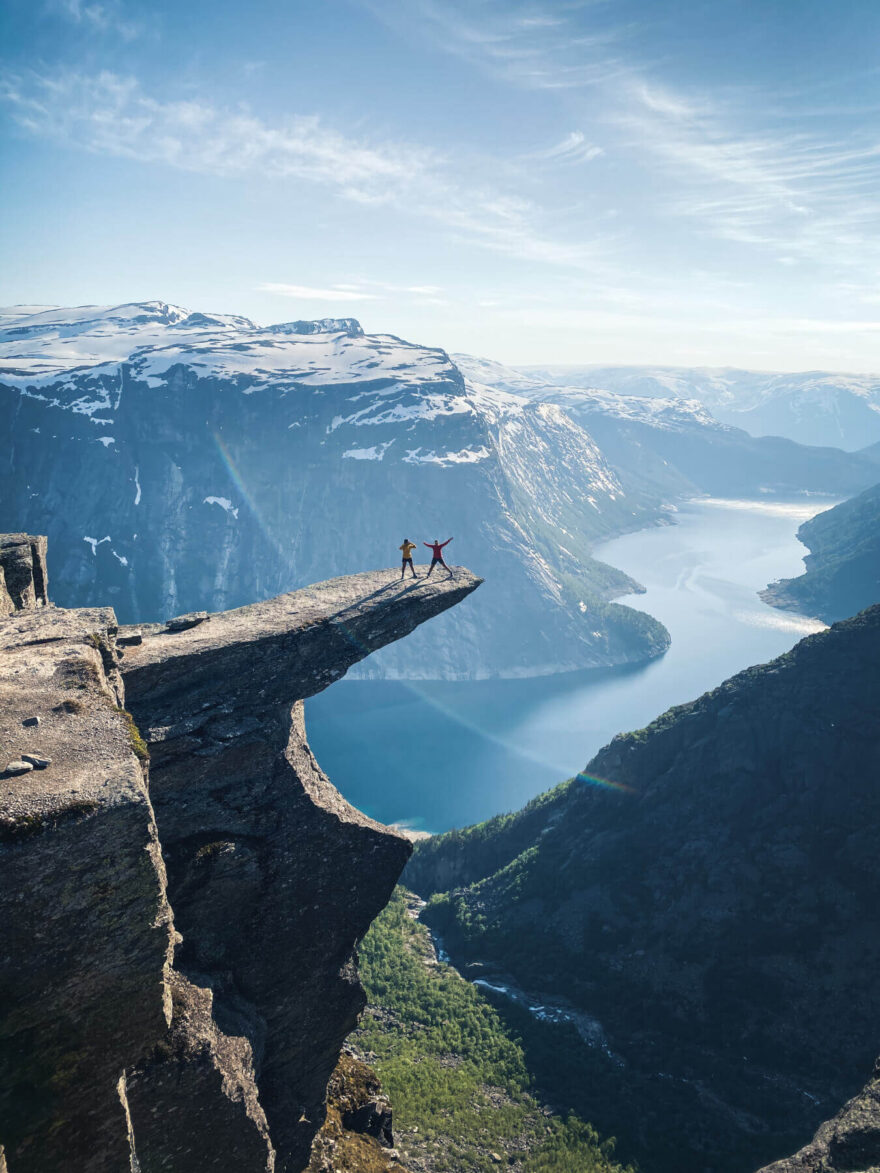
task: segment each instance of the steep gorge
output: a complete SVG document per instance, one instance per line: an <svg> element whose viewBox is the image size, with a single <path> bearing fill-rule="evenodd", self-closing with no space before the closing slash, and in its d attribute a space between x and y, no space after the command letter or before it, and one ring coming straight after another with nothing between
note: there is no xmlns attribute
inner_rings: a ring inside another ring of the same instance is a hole
<svg viewBox="0 0 880 1173"><path fill-rule="evenodd" d="M801 641L790 653L738 674L697 700L670 710L642 730L616 737L573 779L514 814L419 844L404 880L423 897L437 894L423 915L467 976L524 999L536 1006L559 1005L595 1023L590 1042L557 1030L551 1078L556 1102L575 1108L653 1170L736 1171L757 1166L797 1147L860 1086L878 1048L880 935L877 869L880 757L880 605Z"/></svg>

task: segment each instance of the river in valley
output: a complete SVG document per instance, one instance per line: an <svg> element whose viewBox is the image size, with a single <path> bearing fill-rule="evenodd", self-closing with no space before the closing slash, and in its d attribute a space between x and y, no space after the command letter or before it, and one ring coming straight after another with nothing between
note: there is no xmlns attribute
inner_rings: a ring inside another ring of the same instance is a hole
<svg viewBox="0 0 880 1173"><path fill-rule="evenodd" d="M801 522L835 502L817 499L794 502L699 499L679 506L674 525L644 530L609 541L595 550L596 557L622 569L646 587L646 593L617 600L649 612L667 625L673 642L663 658L634 668L595 670L526 679L467 682L340 681L306 703L308 739L321 765L348 800L375 819L433 833L519 808L541 791L578 772L613 735L644 726L670 706L691 700L741 669L774 658L806 634L822 629L821 623L767 606L756 595L769 581L802 573L804 549L794 535Z"/></svg>

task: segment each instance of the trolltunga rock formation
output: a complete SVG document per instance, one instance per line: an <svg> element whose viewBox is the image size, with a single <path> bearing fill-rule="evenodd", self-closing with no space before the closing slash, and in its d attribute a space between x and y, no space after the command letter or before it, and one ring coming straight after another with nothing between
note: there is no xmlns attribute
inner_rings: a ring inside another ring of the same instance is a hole
<svg viewBox="0 0 880 1173"><path fill-rule="evenodd" d="M462 569L452 580L402 585L391 571L350 576L224 614L186 616L166 624L120 630L110 609L64 610L45 605L45 564L31 553L32 583L13 596L15 609L0 620L0 914L5 929L0 956L0 1161L12 1173L155 1171L165 1173L299 1171L307 1166L312 1139L323 1121L326 1085L363 1001L356 970L356 944L387 899L411 849L406 840L350 807L321 772L305 740L301 702L340 676L354 663L466 597L481 581ZM17 535L32 552L39 540Z"/></svg>

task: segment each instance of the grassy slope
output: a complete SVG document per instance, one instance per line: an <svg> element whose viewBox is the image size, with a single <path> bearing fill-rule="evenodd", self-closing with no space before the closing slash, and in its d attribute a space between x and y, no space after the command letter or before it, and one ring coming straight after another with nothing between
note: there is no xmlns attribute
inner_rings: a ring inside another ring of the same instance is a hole
<svg viewBox="0 0 880 1173"><path fill-rule="evenodd" d="M353 1041L369 1055L394 1106L396 1140L404 1160L412 1169L441 1173L487 1173L502 1164L516 1173L632 1173L613 1160L613 1141L601 1142L592 1127L572 1116L547 1115L533 1094L522 1040L478 988L463 980L456 971L435 961L427 930L412 918L403 889L399 889L371 929L361 949L361 973L370 1002ZM528 1015L518 1024L529 1030Z"/></svg>

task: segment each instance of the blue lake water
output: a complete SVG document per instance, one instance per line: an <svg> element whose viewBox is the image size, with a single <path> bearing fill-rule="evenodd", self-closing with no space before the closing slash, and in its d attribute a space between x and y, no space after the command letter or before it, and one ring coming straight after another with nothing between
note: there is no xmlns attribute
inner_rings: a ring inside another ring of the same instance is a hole
<svg viewBox="0 0 880 1173"><path fill-rule="evenodd" d="M515 810L541 791L576 773L616 733L642 727L672 705L691 700L743 668L772 659L823 624L766 606L755 593L774 579L800 574L804 549L794 535L799 524L834 501L789 502L700 500L679 507L675 525L642 531L609 541L596 550L596 556L622 569L647 588L647 593L619 600L650 612L664 623L672 636L671 648L663 658L636 668L585 671L531 679L466 682L414 682L340 681L306 703L308 739L323 768L349 801L378 820L434 832L479 821L499 812Z"/></svg>

